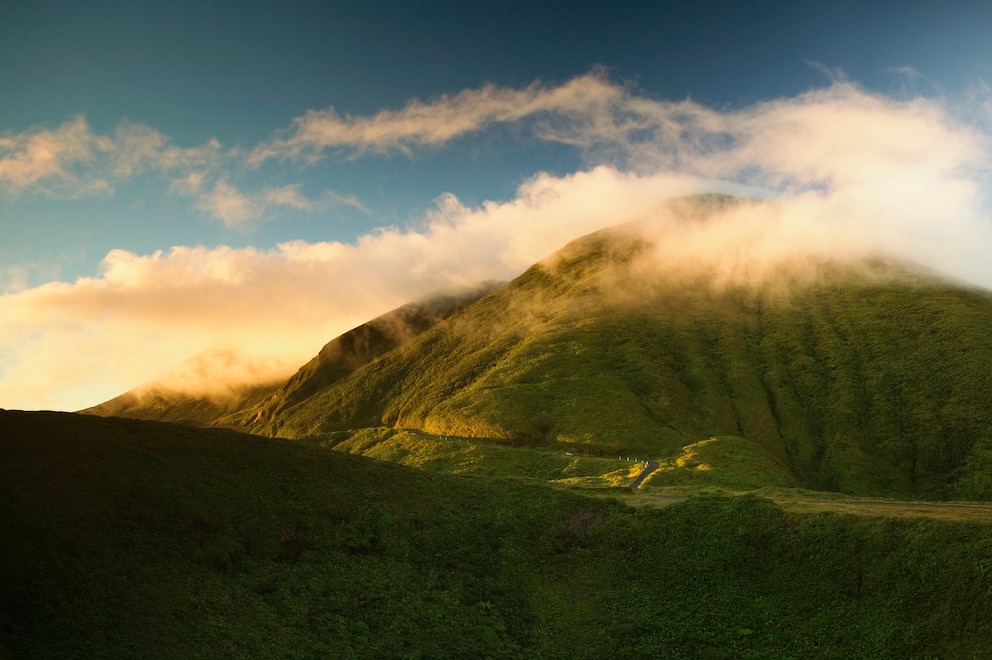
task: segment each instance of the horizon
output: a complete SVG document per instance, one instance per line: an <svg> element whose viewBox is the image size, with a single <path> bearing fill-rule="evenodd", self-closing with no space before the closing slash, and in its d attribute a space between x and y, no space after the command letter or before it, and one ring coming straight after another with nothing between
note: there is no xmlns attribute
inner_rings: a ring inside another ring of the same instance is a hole
<svg viewBox="0 0 992 660"><path fill-rule="evenodd" d="M0 408L79 410L119 395L205 351L244 351L249 361L291 373L335 336L403 303L445 288L513 277L573 239L604 227L659 214L671 198L706 191L776 200L775 235L778 252L827 246L840 252L854 245L891 253L989 290L992 272L984 253L992 241L989 176L992 171L992 47L987 40L992 8L911 3L893 14L885 3L800 4L758 12L722 5L613 10L604 3L579 3L570 13L513 3L512 11L456 7L430 14L393 2L343 10L300 5L296 13L251 2L233 19L226 3L193 14L154 3L123 9L83 9L55 2L5 9L0 16L0 97L0 194Z"/></svg>

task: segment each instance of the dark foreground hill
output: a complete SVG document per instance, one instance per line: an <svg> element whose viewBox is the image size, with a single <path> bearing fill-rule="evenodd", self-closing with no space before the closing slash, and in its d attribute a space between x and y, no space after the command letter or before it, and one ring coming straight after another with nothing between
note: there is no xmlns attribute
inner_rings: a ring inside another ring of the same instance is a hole
<svg viewBox="0 0 992 660"><path fill-rule="evenodd" d="M988 568L992 529L974 524L789 515L761 498L693 498L661 510L634 510L620 504L500 480L445 477L284 441L153 422L65 414L0 412L0 656L21 658L166 657L660 657L945 658L978 657L992 645L992 626L987 615L992 576Z"/></svg>
<svg viewBox="0 0 992 660"><path fill-rule="evenodd" d="M883 259L852 261L809 260L784 263L755 281L721 280L715 271L666 269L651 262L655 245L631 226L601 231L576 241L508 284L415 338L300 401L289 400L256 431L291 438L379 426L418 429L437 434L498 438L510 444L547 447L603 456L629 454L663 459L677 457L684 447L714 436L736 437L785 467L798 484L808 488L900 497L992 499L992 299L988 292L957 285Z"/></svg>

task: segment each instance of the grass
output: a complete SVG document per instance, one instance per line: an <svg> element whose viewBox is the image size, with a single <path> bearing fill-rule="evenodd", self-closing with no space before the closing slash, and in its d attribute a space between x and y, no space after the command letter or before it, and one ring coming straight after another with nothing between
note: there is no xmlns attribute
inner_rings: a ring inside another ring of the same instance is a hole
<svg viewBox="0 0 992 660"><path fill-rule="evenodd" d="M0 412L0 525L0 649L10 657L606 657L973 657L992 643L986 605L992 586L992 526L934 520L873 519L829 513L795 515L759 497L695 497L655 510L487 476L438 474L296 443L157 423L62 414Z"/></svg>
<svg viewBox="0 0 992 660"><path fill-rule="evenodd" d="M520 483L533 483L574 490L583 494L617 498L630 505L664 507L696 495L731 497L755 495L774 501L786 511L805 514L825 512L882 518L934 518L948 521L992 523L992 507L988 503L903 501L879 498L858 498L842 494L798 488L795 480L775 458L746 439L733 436L706 439L686 446L677 456L661 459L659 468L644 481L635 497L628 496L626 489L645 467L635 458L610 459L523 447L508 447L495 440L429 436L421 432L399 431L381 427L306 439L304 443L439 473L496 477Z"/></svg>
<svg viewBox="0 0 992 660"><path fill-rule="evenodd" d="M505 445L604 458L625 455L675 460L648 482L648 486L693 478L701 487L737 490L792 484L802 488L897 499L992 500L992 315L992 294L959 286L879 258L856 263L810 262L784 265L762 285L728 284L701 270L692 274L656 268L648 243L622 226L598 232L575 241L505 286L477 299L456 297L400 308L333 340L279 390L263 393L216 421L270 437L301 438L371 428L417 429L435 435L496 439ZM125 395L103 413L200 420L217 413L216 406L194 399L136 402ZM711 472L677 465L684 453L723 453L721 467ZM687 216L736 202L719 196L685 201L682 213ZM396 460L417 461L409 449L397 449ZM713 445L697 445L704 438L738 438ZM539 462L536 473L555 469Z"/></svg>
<svg viewBox="0 0 992 660"><path fill-rule="evenodd" d="M658 487L682 485L697 489L712 488L722 488L740 491L754 490L765 487L788 487L796 485L796 480L782 461L754 442L737 436L724 436L707 439L685 446L677 457L664 460L657 471L650 475L641 487L648 490Z"/></svg>
<svg viewBox="0 0 992 660"><path fill-rule="evenodd" d="M579 455L559 450L509 447L495 440L449 436L433 436L425 433L379 427L303 439L309 444L434 472L497 477L590 488L622 488L630 484L644 467L625 456L623 460Z"/></svg>

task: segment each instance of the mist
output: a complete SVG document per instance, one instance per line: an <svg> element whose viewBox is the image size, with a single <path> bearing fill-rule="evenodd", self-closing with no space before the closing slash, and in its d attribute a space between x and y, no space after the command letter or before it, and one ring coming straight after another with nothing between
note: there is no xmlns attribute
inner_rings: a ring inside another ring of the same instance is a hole
<svg viewBox="0 0 992 660"><path fill-rule="evenodd" d="M193 355L240 356L245 368L175 372L168 385L189 392L217 392L206 372L249 383L288 376L335 336L418 297L487 280L508 280L574 239L601 228L632 222L655 228L651 263L706 268L730 283L760 281L782 263L814 259L851 261L875 255L907 260L975 285L992 289L992 265L986 257L992 238L989 204L990 143L981 99L961 108L941 98L888 98L844 81L795 97L729 110L709 109L690 101L670 103L644 97L596 73L555 88L528 86L524 111L508 112L514 95L490 87L369 119L378 142L363 146L363 118L350 119L353 130L338 116L309 115L308 123L253 151L256 161L304 152L311 167L336 139L349 140L359 155L369 150L408 152L427 142L434 149L457 136L417 127L416 119L450 116L453 104L470 105L475 113L458 125L459 132L482 131L494 123L513 123L541 139L572 145L584 154L588 165L571 175L532 174L511 199L467 206L452 195L442 195L412 228L382 227L351 244L287 242L270 249L178 246L146 256L115 249L105 256L99 274L70 283L57 282L0 296L0 405L6 407L78 409L103 401L160 375ZM729 193L761 200L720 209L708 223L678 224L671 200L705 192ZM320 120L334 121L335 131L317 131Z"/></svg>

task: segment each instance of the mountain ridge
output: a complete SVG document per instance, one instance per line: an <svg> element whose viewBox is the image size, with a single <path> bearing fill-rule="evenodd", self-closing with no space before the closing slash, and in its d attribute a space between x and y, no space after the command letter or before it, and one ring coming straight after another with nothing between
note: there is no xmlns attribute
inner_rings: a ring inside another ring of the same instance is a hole
<svg viewBox="0 0 992 660"><path fill-rule="evenodd" d="M960 287L879 257L781 267L797 280L787 287L717 283L706 275L665 274L631 283L613 300L601 293L621 283L650 245L616 227L577 240L497 291L299 405L290 406L258 431L291 438L371 426L422 429L431 433L497 438L512 444L559 447L610 455L629 451L658 458L674 456L687 445L715 435L747 436L786 464L805 487L880 495L992 497L974 467L985 462L992 421L982 410L992 394L992 296L982 290Z"/></svg>

